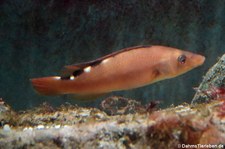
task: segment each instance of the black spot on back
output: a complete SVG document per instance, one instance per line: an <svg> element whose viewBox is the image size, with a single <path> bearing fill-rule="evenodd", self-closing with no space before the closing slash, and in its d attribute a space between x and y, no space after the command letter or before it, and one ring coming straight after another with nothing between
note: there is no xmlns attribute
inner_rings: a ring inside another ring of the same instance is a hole
<svg viewBox="0 0 225 149"><path fill-rule="evenodd" d="M84 68L83 69L79 69L74 71L72 74L74 77L78 77L80 75L85 71L83 70ZM86 67L90 67L88 66L93 67L94 67L100 64L101 62L101 60L97 61L95 61L91 63L89 63L91 64Z"/></svg>
<svg viewBox="0 0 225 149"><path fill-rule="evenodd" d="M79 69L77 70L76 70L73 72L73 76L76 77L82 74L83 73L83 69Z"/></svg>
<svg viewBox="0 0 225 149"><path fill-rule="evenodd" d="M70 76L61 76L61 80L69 80L70 78Z"/></svg>
<svg viewBox="0 0 225 149"><path fill-rule="evenodd" d="M70 80L71 75L74 75L72 76L76 77L83 73L83 69L77 69L79 70L75 70L70 76L70 74L64 75L66 76L61 76L61 80Z"/></svg>

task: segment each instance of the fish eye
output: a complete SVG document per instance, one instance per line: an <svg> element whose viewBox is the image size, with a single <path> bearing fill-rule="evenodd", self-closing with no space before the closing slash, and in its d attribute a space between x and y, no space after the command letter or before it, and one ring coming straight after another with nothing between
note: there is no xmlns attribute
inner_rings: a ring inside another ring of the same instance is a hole
<svg viewBox="0 0 225 149"><path fill-rule="evenodd" d="M182 64L184 64L186 61L186 56L184 55L180 55L178 58L178 62Z"/></svg>

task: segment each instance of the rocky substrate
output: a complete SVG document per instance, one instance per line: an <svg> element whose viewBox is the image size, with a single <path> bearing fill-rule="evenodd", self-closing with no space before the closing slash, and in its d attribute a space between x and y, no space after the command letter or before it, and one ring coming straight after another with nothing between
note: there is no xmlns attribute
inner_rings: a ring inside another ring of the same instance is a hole
<svg viewBox="0 0 225 149"><path fill-rule="evenodd" d="M24 113L18 113L12 112L11 118L7 120L4 117L4 111L0 116L2 124L0 132L0 147L3 148L82 148L163 148L175 148L183 144L190 144L195 145L199 144L204 145L212 144L217 145L221 145L225 143L225 100L216 100L212 102L193 106L187 104L181 105L163 110L150 111L146 108L142 107L141 111L136 111L132 115L131 113L115 115L108 115L104 112L94 108L82 108L75 106L67 105L57 109L44 105L31 111L27 111Z"/></svg>
<svg viewBox="0 0 225 149"><path fill-rule="evenodd" d="M196 90L197 91L193 99L192 100L192 104L194 104L208 102L213 99L224 98L225 98L225 53L216 64L212 67L209 70L203 78L202 82Z"/></svg>
<svg viewBox="0 0 225 149"><path fill-rule="evenodd" d="M193 100L193 104L183 104L175 107L171 107L161 110L157 109L157 101L151 103L145 106L134 100L121 97L110 97L102 101L100 109L94 108L85 108L68 104L62 106L58 108L54 108L47 104L44 104L34 109L20 112L14 112L1 98L0 103L0 148L83 148L97 148L101 149L106 148L127 148L129 149L144 148L223 148L225 143L225 99L224 78L225 74L224 70L225 54L208 72L205 76L200 86L196 90L196 94Z"/></svg>

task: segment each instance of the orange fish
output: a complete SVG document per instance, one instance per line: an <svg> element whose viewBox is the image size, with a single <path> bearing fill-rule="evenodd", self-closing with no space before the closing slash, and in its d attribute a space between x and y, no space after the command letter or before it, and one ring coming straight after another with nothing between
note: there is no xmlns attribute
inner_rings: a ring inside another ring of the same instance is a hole
<svg viewBox="0 0 225 149"><path fill-rule="evenodd" d="M73 65L65 66L65 70L62 76L53 76L47 77L30 79L34 87L40 94L49 95L72 94L80 96L87 96L85 97L95 96L115 91L132 89L147 85L162 80L175 77L184 73L204 63L205 57L200 55L185 51L169 47L161 46L139 46L135 47L127 48L121 50L92 61Z"/></svg>

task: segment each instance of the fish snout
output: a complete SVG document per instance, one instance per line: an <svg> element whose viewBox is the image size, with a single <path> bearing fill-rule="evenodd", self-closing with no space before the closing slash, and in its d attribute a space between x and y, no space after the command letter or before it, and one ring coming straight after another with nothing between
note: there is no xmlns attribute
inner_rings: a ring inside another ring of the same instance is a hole
<svg viewBox="0 0 225 149"><path fill-rule="evenodd" d="M195 56L194 54L192 58L193 64L193 65L197 67L198 66L202 65L204 63L205 59L205 57L201 55L197 54L195 54Z"/></svg>

